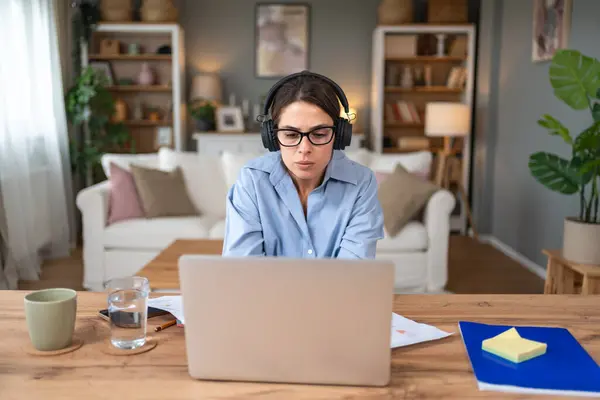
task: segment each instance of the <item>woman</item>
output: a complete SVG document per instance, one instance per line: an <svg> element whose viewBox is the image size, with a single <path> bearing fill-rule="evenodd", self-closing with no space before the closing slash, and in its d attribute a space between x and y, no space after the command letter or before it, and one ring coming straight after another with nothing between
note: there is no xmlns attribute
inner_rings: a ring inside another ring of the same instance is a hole
<svg viewBox="0 0 600 400"><path fill-rule="evenodd" d="M375 258L376 242L383 237L383 215L377 195L377 184L373 171L348 159L343 151L334 149L336 135L341 135L338 122L340 107L336 91L326 78L310 73L301 73L289 78L277 89L272 101L271 116L273 125L272 138L278 149L247 163L242 169L236 183L230 188L227 198L227 209L223 256L278 256L298 258Z"/></svg>

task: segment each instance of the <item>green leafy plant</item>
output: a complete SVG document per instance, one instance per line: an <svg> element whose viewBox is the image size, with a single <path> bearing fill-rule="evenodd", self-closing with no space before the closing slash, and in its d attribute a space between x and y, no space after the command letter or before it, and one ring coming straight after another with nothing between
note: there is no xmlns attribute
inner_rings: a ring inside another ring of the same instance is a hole
<svg viewBox="0 0 600 400"><path fill-rule="evenodd" d="M95 172L99 170L101 155L107 152L120 152L131 143L130 151L134 152L134 143L126 127L121 123L110 122L115 110L114 100L110 92L106 89L107 81L105 75L96 72L93 68L87 66L77 78L74 85L66 92L65 101L67 119L75 128L84 127L88 130L88 140L72 140L70 144L71 158L71 164L73 172L78 172L84 176L88 172L88 168Z"/></svg>
<svg viewBox="0 0 600 400"><path fill-rule="evenodd" d="M214 123L215 119L215 114L216 106L213 102L201 99L197 99L189 104L188 108L191 116L195 119L205 121L210 123Z"/></svg>
<svg viewBox="0 0 600 400"><path fill-rule="evenodd" d="M599 214L600 146L600 62L575 50L558 50L553 58L549 71L550 83L554 90L554 95L574 110L588 110L592 120L592 124L577 135L572 135L567 127L551 115L545 114L538 120L538 124L546 129L550 135L559 136L571 149L571 156L567 159L554 154L540 151L530 155L528 166L533 177L550 190L567 195L579 194L580 200L579 222L600 223Z"/></svg>

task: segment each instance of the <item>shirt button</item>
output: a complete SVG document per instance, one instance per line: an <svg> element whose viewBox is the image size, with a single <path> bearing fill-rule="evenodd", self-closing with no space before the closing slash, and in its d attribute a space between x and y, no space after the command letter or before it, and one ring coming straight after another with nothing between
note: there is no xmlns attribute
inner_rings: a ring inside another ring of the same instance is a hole
<svg viewBox="0 0 600 400"><path fill-rule="evenodd" d="M310 249L307 251L309 255L312 255L313 254L313 250L311 249Z"/></svg>

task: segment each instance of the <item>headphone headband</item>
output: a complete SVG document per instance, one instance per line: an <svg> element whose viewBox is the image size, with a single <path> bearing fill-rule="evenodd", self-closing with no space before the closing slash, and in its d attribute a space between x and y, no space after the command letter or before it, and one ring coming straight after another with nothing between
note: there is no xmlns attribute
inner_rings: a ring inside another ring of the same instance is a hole
<svg viewBox="0 0 600 400"><path fill-rule="evenodd" d="M329 78L319 74L305 70L300 72L289 75L281 79L277 82L273 86L268 93L266 97L263 111L263 115L265 119L268 114L276 93L281 86L288 81L293 79L299 76L313 76L319 78L324 81L330 84L336 92L337 96L341 103L343 107L346 114L350 113L349 112L349 107L347 99L343 91L338 84Z"/></svg>

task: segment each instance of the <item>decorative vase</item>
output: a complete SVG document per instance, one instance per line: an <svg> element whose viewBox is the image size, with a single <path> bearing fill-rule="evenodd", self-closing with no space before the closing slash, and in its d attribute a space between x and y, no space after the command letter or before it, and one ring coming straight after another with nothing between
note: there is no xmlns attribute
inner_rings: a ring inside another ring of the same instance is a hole
<svg viewBox="0 0 600 400"><path fill-rule="evenodd" d="M600 224L596 223L588 223L582 222L574 218L566 218L564 222L563 243L562 253L564 258L568 260L576 263L594 265L600 265Z"/></svg>
<svg viewBox="0 0 600 400"><path fill-rule="evenodd" d="M143 85L152 85L154 82L154 75L153 71L149 67L148 63L144 62L141 67L141 70L139 75L138 76L138 84Z"/></svg>
<svg viewBox="0 0 600 400"><path fill-rule="evenodd" d="M124 121L127 119L127 104L121 98L117 98L115 101L115 112L113 115L112 122L116 123Z"/></svg>
<svg viewBox="0 0 600 400"><path fill-rule="evenodd" d="M378 8L378 25L397 25L405 23L411 23L413 20L413 0L382 0Z"/></svg>

